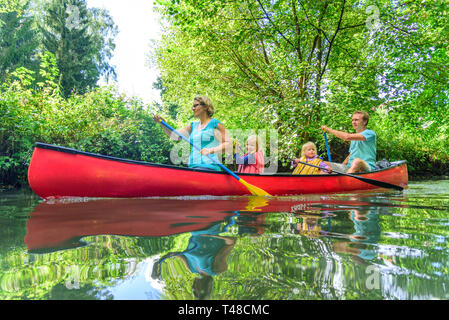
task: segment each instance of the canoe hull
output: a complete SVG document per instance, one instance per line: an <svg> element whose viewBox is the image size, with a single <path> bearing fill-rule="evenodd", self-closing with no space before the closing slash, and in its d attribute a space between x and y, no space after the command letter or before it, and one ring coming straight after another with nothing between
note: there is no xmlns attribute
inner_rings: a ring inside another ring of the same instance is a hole
<svg viewBox="0 0 449 320"><path fill-rule="evenodd" d="M251 195L246 187L225 172L209 172L167 165L162 165L116 158L83 152L72 149L39 143L36 144L28 170L28 179L30 186L36 194L43 198L56 197L97 197L120 198L167 196L208 195L216 196L241 195ZM274 196L278 196L317 193L331 193L373 189L377 187L347 176L333 175L295 176L287 174L260 175L246 174L239 174L243 179L249 183L263 189ZM404 160L393 167L379 171L363 174L363 177L379 180L404 187L408 185L408 176L406 164Z"/></svg>

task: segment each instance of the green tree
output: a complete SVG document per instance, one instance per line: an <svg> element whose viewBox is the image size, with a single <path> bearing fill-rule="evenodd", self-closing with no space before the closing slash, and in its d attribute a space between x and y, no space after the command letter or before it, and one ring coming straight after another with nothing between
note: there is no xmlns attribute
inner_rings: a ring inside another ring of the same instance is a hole
<svg viewBox="0 0 449 320"><path fill-rule="evenodd" d="M123 158L158 163L169 163L171 144L152 117L147 107L138 98L128 98L112 87L101 87L82 94L73 94L68 97L63 97L57 82L59 75L56 59L52 53L40 54L40 69L38 74L23 67L17 68L0 88L0 186L22 186L27 184L27 172L34 145L37 141L71 147L81 150Z"/></svg>
<svg viewBox="0 0 449 320"><path fill-rule="evenodd" d="M88 88L94 88L101 76L110 77L115 77L115 70L109 63L115 45L113 40L117 32L116 26L107 11L100 9L88 9L85 0L50 0L42 4L44 13L39 18L39 26L43 36L43 47L55 55L60 73L58 82L63 89L63 93L67 96L73 91L80 93L86 92Z"/></svg>
<svg viewBox="0 0 449 320"><path fill-rule="evenodd" d="M33 18L27 14L21 14L17 11L10 11L8 12L0 13L0 43L0 84L4 82L9 74L19 67L25 67L36 72L38 69L38 60L36 56L36 52L39 44L37 37L37 31L33 25ZM22 10L28 8L28 3L21 8Z"/></svg>
<svg viewBox="0 0 449 320"><path fill-rule="evenodd" d="M14 11L19 11L20 5L19 0L0 0L0 13L2 13ZM0 18L0 25L2 21Z"/></svg>
<svg viewBox="0 0 449 320"><path fill-rule="evenodd" d="M353 111L360 109L370 112L373 117L370 123L379 133L379 156L395 160L406 159L414 163L410 168L445 165L449 148L447 123L449 54L449 14L446 0L401 1L385 0L370 1L340 0L336 1L268 0L226 1L174 0L158 0L158 9L164 18L164 34L153 55L160 69L165 89L163 99L166 109L172 102L183 107L177 118L180 123L186 120L190 114L188 106L193 95L199 93L209 94L219 107L217 115L230 126L240 126L244 128L276 128L279 133L279 151L284 159L296 152L301 144L310 139L319 142L319 149L324 153L322 134L319 130L321 123L345 131L352 130L349 118ZM347 146L342 140L330 137L331 148L343 159L346 155Z"/></svg>
<svg viewBox="0 0 449 320"><path fill-rule="evenodd" d="M185 105L193 92L203 91L208 92L222 105L231 106L221 114L235 123L248 121L246 116L255 115L258 120L245 123L257 128L271 126L279 131L281 150L293 150L298 139L304 140L318 134L318 122L323 112L323 105L327 84L330 80L330 70L365 63L366 56L363 52L365 38L369 31L365 26L365 8L354 1L282 1L254 0L242 2L193 1L159 1L159 9L167 20L166 32L155 54L162 73L163 80L167 87L166 99ZM238 114L246 120L237 121ZM185 90L179 94L180 86Z"/></svg>

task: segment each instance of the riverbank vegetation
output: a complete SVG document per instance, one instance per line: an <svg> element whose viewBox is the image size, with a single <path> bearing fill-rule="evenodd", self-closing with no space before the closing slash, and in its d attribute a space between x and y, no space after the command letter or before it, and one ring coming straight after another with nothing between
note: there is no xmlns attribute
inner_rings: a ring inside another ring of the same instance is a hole
<svg viewBox="0 0 449 320"><path fill-rule="evenodd" d="M147 161L159 163L167 163L170 149L170 144L154 123L152 117L139 99L135 98L128 98L119 94L114 87L102 87L94 89L81 95L74 93L67 98L63 97L54 80L57 75L48 71L48 67L57 71L53 64L49 65L42 63L42 73L48 77L42 87L35 89L29 88L34 79L26 68L18 70L14 73L14 80L1 88L0 109L0 116L2 124L0 132L1 152L0 163L2 184L15 186L25 184L27 180L26 173L33 149L34 143L38 141L74 148L85 151L130 159Z"/></svg>
<svg viewBox="0 0 449 320"><path fill-rule="evenodd" d="M352 130L350 116L354 110L366 110L372 115L369 126L378 133L378 158L391 160L408 159L411 174L448 172L449 136L448 116L449 90L447 86L449 78L449 8L444 1L427 0L419 1L364 0L314 1L286 0L275 1L263 0L233 1L157 0L159 10L164 18L164 34L152 57L161 70L161 78L165 88L164 101L167 105L179 105L178 123L185 123L191 97L198 92L210 95L220 108L217 116L232 127L272 128L278 130L280 158L284 163L298 151L301 144L308 140L316 141L322 154L325 154L321 125L346 131ZM331 150L336 160L344 160L348 145L330 136Z"/></svg>
<svg viewBox="0 0 449 320"><path fill-rule="evenodd" d="M288 168L289 161L307 140L315 141L321 154L325 157L325 146L320 128L322 124L339 130L352 131L350 117L353 110L366 110L372 115L368 126L378 134L378 159L408 160L410 175L441 175L449 173L449 87L449 10L445 1L436 0L408 1L365 1L345 0L333 1L259 0L237 1L157 0L156 7L162 17L163 31L161 40L154 45L149 53L149 61L158 66L162 76L155 86L161 90L162 104L146 105L138 98L121 95L113 86L98 86L98 79L114 80L115 71L109 62L113 52L117 28L106 10L88 8L84 0L32 0L25 2L0 0L0 184L18 186L26 184L26 172L35 141L61 145L91 152L132 159L169 164L170 142L151 118L151 112L156 109L175 125L180 126L190 121L192 97L199 94L210 96L216 105L216 117L230 129L276 130L279 134L278 152L281 168ZM328 134L333 161L342 161L346 155L348 144Z"/></svg>
<svg viewBox="0 0 449 320"><path fill-rule="evenodd" d="M21 186L27 183L27 170L35 141L44 142L117 157L162 163L167 163L171 147L165 136L154 123L146 105L136 97L127 97L119 93L114 86L97 86L98 79L114 78L115 68L108 63L115 45L114 38L117 33L113 20L105 10L87 8L85 1L77 0L37 0L25 3L9 1L0 13L0 167L0 186Z"/></svg>

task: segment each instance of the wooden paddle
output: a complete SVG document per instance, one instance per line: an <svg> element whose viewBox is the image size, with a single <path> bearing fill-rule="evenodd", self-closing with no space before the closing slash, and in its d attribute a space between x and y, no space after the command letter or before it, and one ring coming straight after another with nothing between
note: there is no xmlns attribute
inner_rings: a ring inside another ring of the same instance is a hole
<svg viewBox="0 0 449 320"><path fill-rule="evenodd" d="M332 169L332 171L338 174L347 176L358 179L359 180L369 184L384 188L389 188L402 191L403 187L385 182L377 180L367 178L360 176L342 172L338 171ZM320 169L322 169L321 167L304 162L300 161L299 162L299 163L313 167Z"/></svg>
<svg viewBox="0 0 449 320"><path fill-rule="evenodd" d="M241 183L249 190L252 195L261 196L271 196L271 195L262 189L250 184L238 176L233 172L227 168L217 160L207 155L207 157L213 161L215 163L221 168L236 179ZM193 147L199 151L201 151L201 149L195 145L188 139L185 137L180 133L169 125L163 120L159 119L160 123L170 130L171 131L175 133L181 138L186 141Z"/></svg>

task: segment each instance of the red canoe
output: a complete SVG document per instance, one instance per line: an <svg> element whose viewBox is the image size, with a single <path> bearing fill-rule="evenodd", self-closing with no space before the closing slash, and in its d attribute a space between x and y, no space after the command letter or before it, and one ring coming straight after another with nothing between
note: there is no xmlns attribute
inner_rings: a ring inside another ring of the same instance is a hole
<svg viewBox="0 0 449 320"><path fill-rule="evenodd" d="M63 147L40 143L36 143L28 171L28 180L31 187L36 194L43 198L56 197L102 197L123 198L167 196L206 195L218 196L239 195L250 195L248 189L229 174L222 172L212 172L168 165L155 164L151 163L117 158L85 152ZM268 175L246 174L239 174L245 181L266 191L273 196L295 195L300 194L346 192L350 191L374 189L378 187L351 177L333 174L329 175L293 175L286 173ZM387 169L361 174L365 178L378 180L404 187L408 185L408 177L406 161L398 161Z"/></svg>

